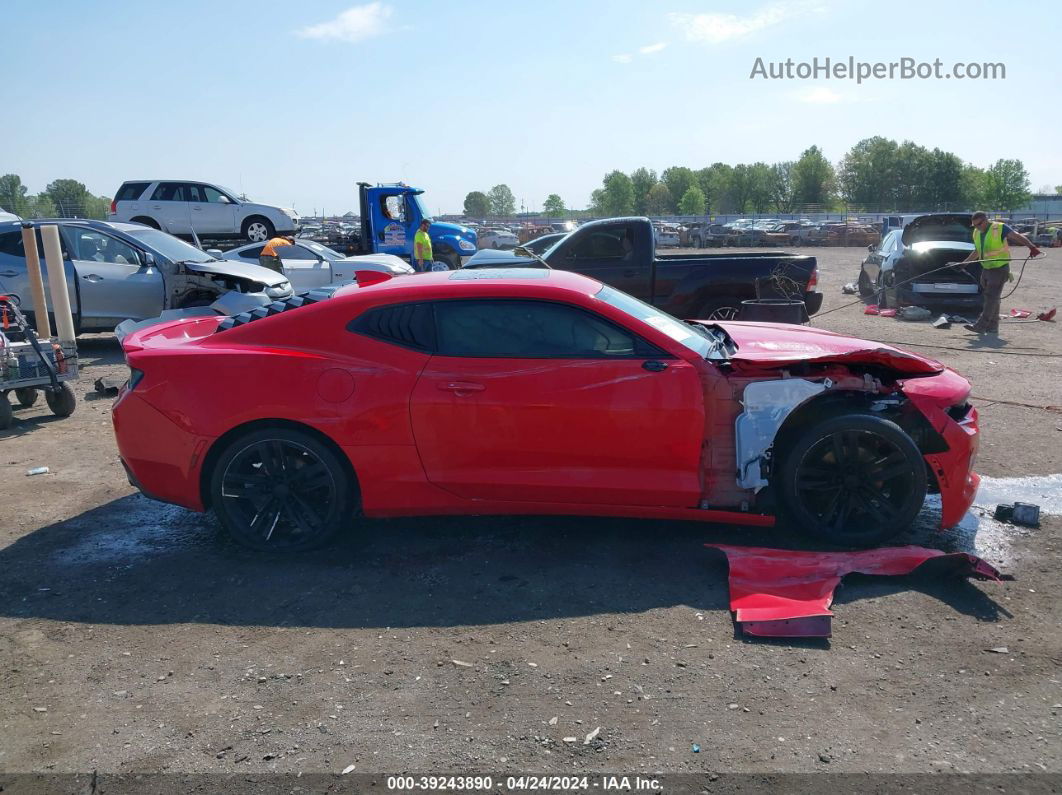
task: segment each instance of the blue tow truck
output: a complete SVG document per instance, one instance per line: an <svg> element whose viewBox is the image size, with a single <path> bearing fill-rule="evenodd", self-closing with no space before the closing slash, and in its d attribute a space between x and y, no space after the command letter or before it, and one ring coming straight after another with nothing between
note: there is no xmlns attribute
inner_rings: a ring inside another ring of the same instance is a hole
<svg viewBox="0 0 1062 795"><path fill-rule="evenodd" d="M414 236L423 218L430 217L419 197L424 192L403 183L383 183L373 186L368 183L358 182L361 221L360 234L343 246L351 255L380 253L396 255L412 262ZM477 250L477 238L475 230L453 223L433 222L429 230L435 262L442 262L452 269L461 268L462 260L475 254Z"/></svg>

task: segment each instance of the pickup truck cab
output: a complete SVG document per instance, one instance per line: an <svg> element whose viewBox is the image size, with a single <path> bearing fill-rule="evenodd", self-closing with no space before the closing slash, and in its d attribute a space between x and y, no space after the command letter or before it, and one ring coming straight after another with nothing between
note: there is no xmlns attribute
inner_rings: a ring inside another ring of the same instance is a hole
<svg viewBox="0 0 1062 795"><path fill-rule="evenodd" d="M822 294L816 291L817 265L815 257L778 252L753 252L745 254L657 254L652 223L645 217L626 217L589 222L566 235L536 260L519 247L513 252L482 251L463 265L467 268L498 267L533 267L544 263L552 268L584 274L624 291L677 317L724 320L736 318L742 301L759 297L796 297L804 300L808 314L814 314L822 306Z"/></svg>

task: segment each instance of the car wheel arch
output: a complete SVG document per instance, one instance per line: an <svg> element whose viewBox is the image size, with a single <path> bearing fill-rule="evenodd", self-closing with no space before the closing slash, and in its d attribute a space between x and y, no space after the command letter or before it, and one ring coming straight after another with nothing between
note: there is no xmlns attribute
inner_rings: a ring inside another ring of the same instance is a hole
<svg viewBox="0 0 1062 795"><path fill-rule="evenodd" d="M216 464L225 450L234 440L258 431L271 428L293 430L306 433L328 447L338 458L345 470L354 491L355 510L360 510L360 480L349 457L339 444L331 437L313 426L293 420L277 418L268 418L250 421L231 428L213 441L205 454L199 476L199 488L201 501L205 509L211 509L211 481Z"/></svg>

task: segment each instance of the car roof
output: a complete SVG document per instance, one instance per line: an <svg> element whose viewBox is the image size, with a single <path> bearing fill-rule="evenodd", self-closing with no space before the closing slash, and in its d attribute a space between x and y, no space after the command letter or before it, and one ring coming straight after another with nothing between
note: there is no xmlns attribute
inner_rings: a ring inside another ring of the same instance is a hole
<svg viewBox="0 0 1062 795"><path fill-rule="evenodd" d="M579 274L560 270L531 267L509 267L482 269L462 269L451 271L428 272L393 278L364 287L353 285L343 288L337 293L337 297L359 295L367 296L371 292L374 297L390 294L388 301L414 300L423 293L431 292L431 301L446 293L460 294L464 297L474 297L478 291L496 292L498 287L528 288L548 286L552 289L584 295L595 295L601 288L601 282Z"/></svg>
<svg viewBox="0 0 1062 795"><path fill-rule="evenodd" d="M111 230L125 232L139 231L149 227L135 223L113 222L94 219L60 218L42 218L40 219L27 219L23 221L12 221L0 222L0 231L8 231L12 228L20 228L25 224L30 224L36 227L44 225L72 225L103 230Z"/></svg>

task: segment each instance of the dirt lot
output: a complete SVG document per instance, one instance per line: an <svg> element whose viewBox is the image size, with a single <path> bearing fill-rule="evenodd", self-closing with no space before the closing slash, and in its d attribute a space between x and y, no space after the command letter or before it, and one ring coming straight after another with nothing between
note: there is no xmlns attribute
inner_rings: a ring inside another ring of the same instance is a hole
<svg viewBox="0 0 1062 795"><path fill-rule="evenodd" d="M372 522L337 548L296 559L261 559L220 540L212 519L147 501L131 490L117 462L106 399L90 393L95 378L124 370L114 338L97 334L80 343L85 366L75 416L55 421L43 406L18 411L15 428L0 435L0 771L338 772L353 764L359 773L510 771L540 772L885 771L1062 772L1061 519L1049 516L1039 530L1016 531L971 513L960 534L915 533L917 542L980 551L1018 580L1000 584L922 578L849 577L838 592L833 642L773 643L737 638L727 608L726 565L700 546L707 541L793 544L770 533L682 523L554 518L452 518ZM1062 473L1062 414L1006 403L1061 404L1062 348L1058 323L1006 324L999 344L982 343L962 332L872 317L853 306L816 318L815 326L915 347L957 368L972 380L984 426L979 471L998 478ZM1062 249L1029 266L1020 290L1003 308L1062 305ZM839 287L854 280L863 249L817 249L826 311L852 300ZM28 468L49 465L49 475L26 477Z"/></svg>

